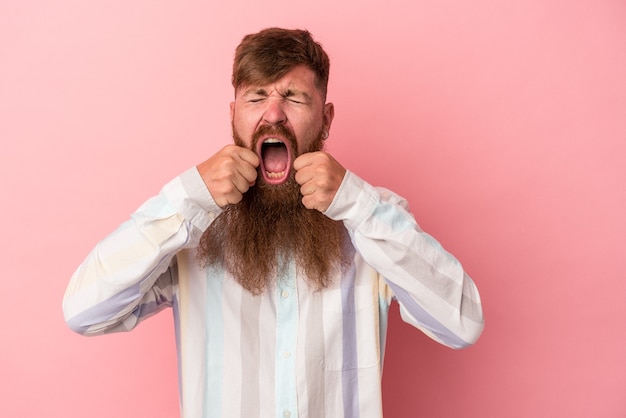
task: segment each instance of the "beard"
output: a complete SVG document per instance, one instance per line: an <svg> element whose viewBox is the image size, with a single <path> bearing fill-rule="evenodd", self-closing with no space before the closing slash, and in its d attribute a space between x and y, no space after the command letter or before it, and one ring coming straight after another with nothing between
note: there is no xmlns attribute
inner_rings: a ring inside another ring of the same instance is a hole
<svg viewBox="0 0 626 418"><path fill-rule="evenodd" d="M304 274L308 284L318 291L331 285L335 275L343 270L349 263L353 252L347 232L342 222L332 220L317 210L309 210L303 205L299 185L295 180L295 171L291 167L287 181L277 185L272 185L265 182L261 173L257 175L256 184L248 190L238 204L228 205L203 234L198 247L198 258L202 266L219 265L243 287L252 293L258 295L274 284L277 276L286 273L289 261L294 259L298 273ZM287 139L285 145L291 147L294 156L323 149L322 132L317 133L308 149L298 150L295 136L281 125L261 127L254 135L250 149L256 150L256 143L263 134L276 133ZM243 142L233 127L234 144L245 146Z"/></svg>

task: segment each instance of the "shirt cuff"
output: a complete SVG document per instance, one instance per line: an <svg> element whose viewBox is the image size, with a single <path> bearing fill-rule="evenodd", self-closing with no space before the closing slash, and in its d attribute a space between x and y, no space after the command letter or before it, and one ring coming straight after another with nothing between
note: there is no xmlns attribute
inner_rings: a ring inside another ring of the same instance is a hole
<svg viewBox="0 0 626 418"><path fill-rule="evenodd" d="M176 211L183 215L185 219L192 223L197 228L204 231L223 210L216 204L211 195L196 167L192 167L165 185L162 191L171 205L172 204Z"/></svg>
<svg viewBox="0 0 626 418"><path fill-rule="evenodd" d="M374 187L350 171L346 171L344 178L332 202L324 214L334 220L341 220L348 229L356 230L361 224L373 211L380 199L379 195Z"/></svg>

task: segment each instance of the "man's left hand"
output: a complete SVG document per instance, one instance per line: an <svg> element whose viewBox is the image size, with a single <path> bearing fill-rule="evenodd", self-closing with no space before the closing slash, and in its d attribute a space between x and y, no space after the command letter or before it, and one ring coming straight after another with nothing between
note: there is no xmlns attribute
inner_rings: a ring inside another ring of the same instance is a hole
<svg viewBox="0 0 626 418"><path fill-rule="evenodd" d="M307 209L315 209L323 213L329 207L345 176L346 169L340 164L329 154L320 151L302 154L295 160L293 166L296 171L295 179L301 187L301 193L303 196L302 202Z"/></svg>

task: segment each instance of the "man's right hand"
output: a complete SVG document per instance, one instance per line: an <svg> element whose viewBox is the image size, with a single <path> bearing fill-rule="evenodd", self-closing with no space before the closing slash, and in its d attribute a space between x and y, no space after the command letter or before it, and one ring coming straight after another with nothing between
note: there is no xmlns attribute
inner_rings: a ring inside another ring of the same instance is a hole
<svg viewBox="0 0 626 418"><path fill-rule="evenodd" d="M252 150L234 145L227 145L222 149L210 158L197 166L197 168L204 181L216 204L223 208L227 205L239 203L242 199L244 193L248 191L250 187L254 185L256 180L257 174L256 168L260 162L258 157Z"/></svg>

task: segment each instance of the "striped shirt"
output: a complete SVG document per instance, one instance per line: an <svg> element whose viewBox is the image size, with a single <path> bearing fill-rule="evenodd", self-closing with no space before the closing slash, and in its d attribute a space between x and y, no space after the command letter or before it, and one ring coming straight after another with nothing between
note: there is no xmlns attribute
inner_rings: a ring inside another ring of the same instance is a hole
<svg viewBox="0 0 626 418"><path fill-rule="evenodd" d="M343 222L350 236L354 252L353 263L323 291L312 290L293 262L277 274L275 285L257 297L245 290L221 268L198 266L195 249L203 232L222 211L217 207L195 167L165 185L158 195L148 200L120 227L97 245L71 278L63 302L65 318L72 330L88 336L133 329L138 323L169 306L173 308L178 356L181 417L307 418L320 417L368 418L382 416L381 380L389 306L393 300L399 301L402 318L440 343L457 349L474 343L484 328L479 292L458 261L418 227L404 200L387 190L372 187L349 170L326 215Z"/></svg>

